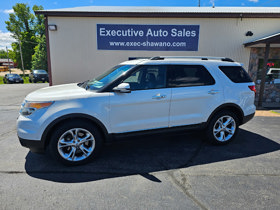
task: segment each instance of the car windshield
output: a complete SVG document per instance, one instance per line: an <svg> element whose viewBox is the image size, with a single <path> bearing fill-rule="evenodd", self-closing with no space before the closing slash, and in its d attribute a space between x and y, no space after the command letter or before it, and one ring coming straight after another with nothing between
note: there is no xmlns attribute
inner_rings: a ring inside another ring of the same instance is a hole
<svg viewBox="0 0 280 210"><path fill-rule="evenodd" d="M33 72L36 74L46 74L48 73L44 70L34 70Z"/></svg>
<svg viewBox="0 0 280 210"><path fill-rule="evenodd" d="M11 74L9 75L8 76L8 77L13 78L20 78L20 76L16 74Z"/></svg>
<svg viewBox="0 0 280 210"><path fill-rule="evenodd" d="M119 65L117 66L116 66L111 69L98 77L91 80L80 83L78 85L86 89L94 90L98 90L110 83L125 73L133 67L135 66L133 65Z"/></svg>

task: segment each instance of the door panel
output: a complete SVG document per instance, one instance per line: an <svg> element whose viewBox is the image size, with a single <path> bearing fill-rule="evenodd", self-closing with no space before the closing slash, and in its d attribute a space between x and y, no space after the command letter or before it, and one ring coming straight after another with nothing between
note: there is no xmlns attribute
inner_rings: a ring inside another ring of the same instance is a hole
<svg viewBox="0 0 280 210"><path fill-rule="evenodd" d="M185 125L198 124L206 121L208 117L215 108L219 106L223 96L221 89L217 87L217 84L212 86L189 87L175 88L172 89L172 98L170 108L170 121L169 126L178 126ZM216 94L211 94L211 90L216 91Z"/></svg>
<svg viewBox="0 0 280 210"><path fill-rule="evenodd" d="M169 107L170 106L171 90L170 88L166 89L159 89L143 90L133 91L130 93L112 93L110 96L110 115L111 129L113 133L119 133L152 129L168 127Z"/></svg>
<svg viewBox="0 0 280 210"><path fill-rule="evenodd" d="M139 67L139 69L129 75L123 82L130 84L131 93L112 93L110 97L110 113L111 129L113 133L119 133L151 129L168 127L169 112L171 93L171 88L166 88L166 66L162 65L144 65Z"/></svg>
<svg viewBox="0 0 280 210"><path fill-rule="evenodd" d="M170 108L170 117L169 126L181 126L185 125L198 124L206 121L214 109L219 106L223 99L223 92L220 84L216 83L214 79L205 67L200 65L172 65L168 67L167 75L168 81L168 86L172 88L172 94Z"/></svg>

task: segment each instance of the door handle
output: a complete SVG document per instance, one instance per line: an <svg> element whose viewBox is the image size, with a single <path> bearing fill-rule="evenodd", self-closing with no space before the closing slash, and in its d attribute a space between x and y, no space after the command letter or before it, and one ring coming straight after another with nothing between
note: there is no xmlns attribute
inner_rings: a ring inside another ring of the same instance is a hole
<svg viewBox="0 0 280 210"><path fill-rule="evenodd" d="M166 95L156 94L158 95L153 96L152 99L157 99L158 100L166 98Z"/></svg>
<svg viewBox="0 0 280 210"><path fill-rule="evenodd" d="M219 91L217 90L211 90L207 92L209 93L208 94L214 95L219 93Z"/></svg>

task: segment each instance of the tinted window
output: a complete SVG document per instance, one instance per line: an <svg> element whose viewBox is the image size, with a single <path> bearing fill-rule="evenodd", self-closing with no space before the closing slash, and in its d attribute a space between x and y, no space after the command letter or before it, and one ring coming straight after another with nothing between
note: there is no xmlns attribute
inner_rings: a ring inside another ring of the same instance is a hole
<svg viewBox="0 0 280 210"><path fill-rule="evenodd" d="M153 89L162 88L166 87L166 66L162 65L146 65L142 66L135 72L122 82L129 83L130 85L131 90L138 90Z"/></svg>
<svg viewBox="0 0 280 210"><path fill-rule="evenodd" d="M171 87L181 87L196 86L200 86L211 85L215 84L215 80L213 78L204 66L194 65L172 65L167 67L168 69L168 86Z"/></svg>
<svg viewBox="0 0 280 210"><path fill-rule="evenodd" d="M9 74L8 77L13 78L20 78L20 76L16 74Z"/></svg>
<svg viewBox="0 0 280 210"><path fill-rule="evenodd" d="M280 74L280 71L278 70L272 70L271 73Z"/></svg>
<svg viewBox="0 0 280 210"><path fill-rule="evenodd" d="M251 78L250 77L244 69L240 66L219 66L220 69L232 82L237 83L243 83L252 82Z"/></svg>
<svg viewBox="0 0 280 210"><path fill-rule="evenodd" d="M38 74L46 74L48 73L44 70L34 70L33 73Z"/></svg>

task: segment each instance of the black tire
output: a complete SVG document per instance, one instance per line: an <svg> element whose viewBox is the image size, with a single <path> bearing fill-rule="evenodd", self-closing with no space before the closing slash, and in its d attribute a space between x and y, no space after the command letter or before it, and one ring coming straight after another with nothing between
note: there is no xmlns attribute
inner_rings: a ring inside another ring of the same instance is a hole
<svg viewBox="0 0 280 210"><path fill-rule="evenodd" d="M222 145L227 144L234 140L239 130L239 122L238 118L235 113L232 112L227 110L225 110L219 112L212 117L206 129L206 134L208 141L212 144L218 145ZM227 121L229 122L227 126Z"/></svg>
<svg viewBox="0 0 280 210"><path fill-rule="evenodd" d="M47 149L48 153L56 160L60 162L65 165L71 165L69 166L77 165L81 165L89 162L96 158L100 152L103 142L102 136L96 126L89 122L84 121L80 120L70 121L59 125L55 130L51 137L49 145ZM71 146L67 146L75 140L74 136L76 131L81 137L76 140L75 147L74 142ZM88 136L86 141L84 143L80 142L81 138L85 138L85 136ZM78 131L74 129L78 129ZM85 153L88 152L88 154Z"/></svg>

